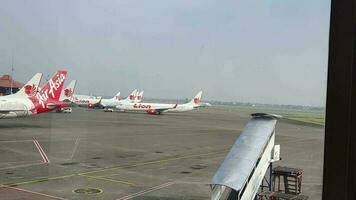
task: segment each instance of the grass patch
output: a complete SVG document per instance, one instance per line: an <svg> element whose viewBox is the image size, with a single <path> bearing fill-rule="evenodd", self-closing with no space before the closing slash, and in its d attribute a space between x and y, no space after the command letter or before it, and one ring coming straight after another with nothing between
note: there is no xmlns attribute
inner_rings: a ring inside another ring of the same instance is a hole
<svg viewBox="0 0 356 200"><path fill-rule="evenodd" d="M297 109L280 107L264 105L265 106L241 106L235 105L237 106L216 106L216 109L221 109L228 110L234 112L238 112L242 111L252 113L260 112L263 113L271 113L280 115L284 118L290 120L298 122L306 123L316 125L324 126L325 124L325 114L324 110L319 110L307 109L309 108L305 107L302 109Z"/></svg>
<svg viewBox="0 0 356 200"><path fill-rule="evenodd" d="M305 116L299 115L289 115L291 116L286 116L287 119L306 123L321 125L324 126L325 124L325 120L324 116L313 116L303 115Z"/></svg>

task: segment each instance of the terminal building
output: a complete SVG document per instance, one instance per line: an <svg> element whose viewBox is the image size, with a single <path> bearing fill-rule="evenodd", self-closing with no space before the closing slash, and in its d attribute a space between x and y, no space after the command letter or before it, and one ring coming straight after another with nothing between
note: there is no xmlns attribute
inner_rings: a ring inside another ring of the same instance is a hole
<svg viewBox="0 0 356 200"><path fill-rule="evenodd" d="M13 78L9 75L2 75L4 76L0 77L0 96L2 96L6 95L11 94L11 87L12 89L12 93L16 93L23 85L21 82L11 79Z"/></svg>

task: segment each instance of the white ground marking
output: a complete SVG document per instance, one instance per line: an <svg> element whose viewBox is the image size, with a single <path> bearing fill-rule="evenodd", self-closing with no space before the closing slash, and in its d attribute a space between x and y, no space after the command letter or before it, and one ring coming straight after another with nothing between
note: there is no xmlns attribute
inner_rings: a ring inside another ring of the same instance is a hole
<svg viewBox="0 0 356 200"><path fill-rule="evenodd" d="M75 142L74 147L72 153L70 157L70 160L73 160L73 158L77 149L79 142L79 138L77 138Z"/></svg>
<svg viewBox="0 0 356 200"><path fill-rule="evenodd" d="M44 163L50 163L50 161L47 156L40 144L39 144L37 140L35 140L33 141L42 158Z"/></svg>
<svg viewBox="0 0 356 200"><path fill-rule="evenodd" d="M144 195L144 194L152 192L160 189L165 188L174 184L174 182L168 182L151 188L146 189L136 193L122 197L116 200L127 200L140 196Z"/></svg>
<svg viewBox="0 0 356 200"><path fill-rule="evenodd" d="M57 197L50 195L45 194L32 191L24 189L13 187L7 186L3 186L1 187L9 188L15 190L24 192L33 194L41 196L48 197L54 199L62 200L66 200L66 199L59 197Z"/></svg>

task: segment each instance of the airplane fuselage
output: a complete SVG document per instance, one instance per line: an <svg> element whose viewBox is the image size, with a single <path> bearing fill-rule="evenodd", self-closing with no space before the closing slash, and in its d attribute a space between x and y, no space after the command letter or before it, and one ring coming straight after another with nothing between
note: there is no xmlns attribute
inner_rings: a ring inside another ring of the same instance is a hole
<svg viewBox="0 0 356 200"><path fill-rule="evenodd" d="M112 99L102 99L100 103L103 107L109 108L113 108L117 106L120 102L122 100Z"/></svg>
<svg viewBox="0 0 356 200"><path fill-rule="evenodd" d="M101 98L91 97L93 96L79 95L74 95L73 101L76 105L86 107L93 107L97 105L101 102Z"/></svg>
<svg viewBox="0 0 356 200"><path fill-rule="evenodd" d="M120 102L118 106L116 106L116 108L122 111L144 111L148 112L150 110L160 109L169 108L174 106L174 104L167 104L149 103L140 103L124 102Z"/></svg>
<svg viewBox="0 0 356 200"><path fill-rule="evenodd" d="M184 112L193 110L197 108L198 107L191 104L187 103L188 104L178 104L176 108L170 109L166 112Z"/></svg>
<svg viewBox="0 0 356 200"><path fill-rule="evenodd" d="M34 110L35 107L31 100L27 98L18 98L7 96L3 96L5 97L0 97L0 119L7 118L25 117L34 114L31 110Z"/></svg>
<svg viewBox="0 0 356 200"><path fill-rule="evenodd" d="M48 112L57 108L58 106L63 105L64 102L58 101L60 94L62 90L63 84L66 77L67 71L63 70L60 70L52 77L42 89L34 94L26 96L23 94L16 94L0 97L0 118L8 118L25 117L31 115Z"/></svg>
<svg viewBox="0 0 356 200"><path fill-rule="evenodd" d="M183 104L175 105L177 104L173 104L153 103L133 103L131 102L123 103L124 102L120 103L119 104L116 108L122 111L144 111L148 112L151 110L155 110L166 109L162 112L180 112L189 111L195 109L193 105Z"/></svg>

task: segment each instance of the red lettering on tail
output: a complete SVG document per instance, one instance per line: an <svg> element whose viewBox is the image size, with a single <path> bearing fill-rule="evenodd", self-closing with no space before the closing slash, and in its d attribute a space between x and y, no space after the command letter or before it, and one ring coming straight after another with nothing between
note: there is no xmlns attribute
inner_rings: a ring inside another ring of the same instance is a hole
<svg viewBox="0 0 356 200"><path fill-rule="evenodd" d="M36 112L38 113L47 112L55 109L63 103L59 101L60 95L63 88L64 82L66 78L67 74L67 70L61 70L59 71L58 71L36 95L37 96L31 97L29 98L35 106L35 110L31 110L31 112L35 113Z"/></svg>

